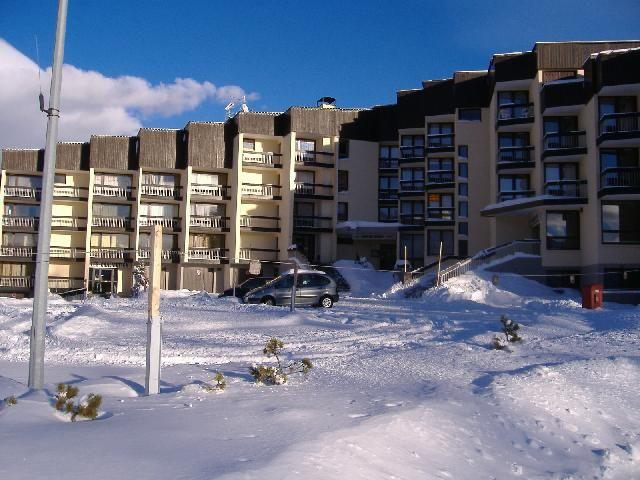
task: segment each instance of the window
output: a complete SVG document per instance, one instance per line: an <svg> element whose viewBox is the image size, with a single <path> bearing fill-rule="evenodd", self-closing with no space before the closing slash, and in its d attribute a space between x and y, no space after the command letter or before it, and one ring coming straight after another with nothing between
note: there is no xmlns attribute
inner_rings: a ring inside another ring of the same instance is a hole
<svg viewBox="0 0 640 480"><path fill-rule="evenodd" d="M578 164L570 163L561 163L559 164L545 164L545 182L554 182L570 180L576 180L578 176Z"/></svg>
<svg viewBox="0 0 640 480"><path fill-rule="evenodd" d="M300 288L307 288L322 287L327 285L331 282L328 278L321 275L313 274L299 274L297 286Z"/></svg>
<svg viewBox="0 0 640 480"><path fill-rule="evenodd" d="M511 105L521 105L529 103L529 97L527 91L499 91L498 94L498 106Z"/></svg>
<svg viewBox="0 0 640 480"><path fill-rule="evenodd" d="M341 159L345 159L349 157L349 140L347 139L342 139L342 137L339 141L339 158Z"/></svg>
<svg viewBox="0 0 640 480"><path fill-rule="evenodd" d="M461 222L459 223L458 224L458 233L461 235L468 235L468 223L466 222Z"/></svg>
<svg viewBox="0 0 640 480"><path fill-rule="evenodd" d="M468 196L468 184L466 183L459 183L458 188L458 195L461 196Z"/></svg>
<svg viewBox="0 0 640 480"><path fill-rule="evenodd" d="M468 164L464 162L460 162L458 165L458 176L462 178L468 178Z"/></svg>
<svg viewBox="0 0 640 480"><path fill-rule="evenodd" d="M94 181L95 185L116 187L123 188L130 188L132 184L132 180L131 176L127 175L98 174L96 174Z"/></svg>
<svg viewBox="0 0 640 480"><path fill-rule="evenodd" d="M424 140L425 140L423 135L401 135L401 146L400 150L403 158L424 158Z"/></svg>
<svg viewBox="0 0 640 480"><path fill-rule="evenodd" d="M580 234L579 227L579 212L575 211L547 211L546 220L546 227L547 249L552 250L576 250L580 248L580 243L579 238Z"/></svg>
<svg viewBox="0 0 640 480"><path fill-rule="evenodd" d="M379 176L379 190L398 190L398 176Z"/></svg>
<svg viewBox="0 0 640 480"><path fill-rule="evenodd" d="M8 247L33 247L37 246L37 235L28 233L16 233L4 232L2 238L3 246Z"/></svg>
<svg viewBox="0 0 640 480"><path fill-rule="evenodd" d="M92 207L92 212L94 217L126 218L127 219L131 217L131 205L115 204L108 204L94 203ZM144 203L141 207L147 206ZM175 207L170 205L166 206ZM141 211L142 214L142 208Z"/></svg>
<svg viewBox="0 0 640 480"><path fill-rule="evenodd" d="M338 192L345 192L349 190L349 172L346 170L338 170Z"/></svg>
<svg viewBox="0 0 640 480"><path fill-rule="evenodd" d="M405 168L401 169L401 175L400 186L402 190L415 190L417 189L422 190L424 187L424 169L420 167L415 168Z"/></svg>
<svg viewBox="0 0 640 480"><path fill-rule="evenodd" d="M300 152L315 152L315 141L313 140L301 139L297 139L296 142L296 150Z"/></svg>
<svg viewBox="0 0 640 480"><path fill-rule="evenodd" d="M449 194L429 194L427 197L427 217L431 219L446 220L454 220L454 208L453 210L454 202L453 195Z"/></svg>
<svg viewBox="0 0 640 480"><path fill-rule="evenodd" d="M291 289L293 286L293 275L287 275L274 284L275 289Z"/></svg>
<svg viewBox="0 0 640 480"><path fill-rule="evenodd" d="M458 148L458 156L462 158L467 158L467 160L469 156L468 147L467 145L459 145Z"/></svg>
<svg viewBox="0 0 640 480"><path fill-rule="evenodd" d="M142 184L145 185L150 185L167 186L172 187L176 185L176 178L174 175L153 173L143 173Z"/></svg>
<svg viewBox="0 0 640 480"><path fill-rule="evenodd" d="M459 201L458 204L458 211L459 211L458 215L461 217L468 217L468 202L466 201Z"/></svg>
<svg viewBox="0 0 640 480"><path fill-rule="evenodd" d="M139 212L140 216L147 217L153 217L174 218L178 217L178 205L168 204L141 204Z"/></svg>
<svg viewBox="0 0 640 480"><path fill-rule="evenodd" d="M454 166L452 158L430 158L428 161L428 183L449 183L454 181Z"/></svg>
<svg viewBox="0 0 640 480"><path fill-rule="evenodd" d="M636 104L636 98L633 96L616 96L614 97L599 97L599 112L601 118L604 114L620 113L628 113L637 111Z"/></svg>
<svg viewBox="0 0 640 480"><path fill-rule="evenodd" d="M428 230L428 256L438 256L440 251L440 245L442 241L442 256L454 255L454 232L451 230Z"/></svg>
<svg viewBox="0 0 640 480"><path fill-rule="evenodd" d="M378 209L378 220L381 222L397 222L398 218L398 210L397 206L380 206Z"/></svg>
<svg viewBox="0 0 640 480"><path fill-rule="evenodd" d="M244 139L243 140L243 151L248 152L254 152L255 150L255 139L246 138Z"/></svg>
<svg viewBox="0 0 640 480"><path fill-rule="evenodd" d="M195 234L189 234L189 248L196 249L205 249L224 248L224 235L217 235Z"/></svg>
<svg viewBox="0 0 640 480"><path fill-rule="evenodd" d="M458 110L458 120L471 121L481 121L481 108L462 108Z"/></svg>
<svg viewBox="0 0 640 480"><path fill-rule="evenodd" d="M126 234L91 234L91 247L102 248L129 248L130 237Z"/></svg>
<svg viewBox="0 0 640 480"><path fill-rule="evenodd" d="M608 169L636 167L639 167L638 154L638 150L633 148L625 148L621 149L602 149L600 153L600 161L601 173Z"/></svg>
<svg viewBox="0 0 640 480"><path fill-rule="evenodd" d="M429 158L428 163L428 171L453 171L453 159L449 158Z"/></svg>
<svg viewBox="0 0 640 480"><path fill-rule="evenodd" d="M313 202L300 202L296 201L294 204L294 216L313 217L315 216L315 206ZM338 202L341 203L343 202Z"/></svg>
<svg viewBox="0 0 640 480"><path fill-rule="evenodd" d="M514 119L529 118L533 116L533 109L530 108L529 101L528 91L502 91L498 93L498 120L507 120Z"/></svg>
<svg viewBox="0 0 640 480"><path fill-rule="evenodd" d="M458 240L458 256L463 257L467 257L468 255L468 240L465 240L462 239Z"/></svg>
<svg viewBox="0 0 640 480"><path fill-rule="evenodd" d="M570 132L578 130L578 118L574 116L567 117L544 117L544 133L563 133Z"/></svg>
<svg viewBox="0 0 640 480"><path fill-rule="evenodd" d="M400 208L401 222L405 224L414 225L422 225L424 221L424 201L400 201Z"/></svg>
<svg viewBox="0 0 640 480"><path fill-rule="evenodd" d="M428 147L452 147L454 142L454 130L453 123L428 123Z"/></svg>
<svg viewBox="0 0 640 480"><path fill-rule="evenodd" d="M166 251L175 250L177 249L177 236L169 234L162 234L162 245L161 249ZM141 249L147 249L151 248L151 235L147 233L141 233L139 237L139 245Z"/></svg>
<svg viewBox="0 0 640 480"><path fill-rule="evenodd" d="M348 219L348 203L346 202L338 202L337 205L337 217L338 221L347 221Z"/></svg>
<svg viewBox="0 0 640 480"><path fill-rule="evenodd" d="M640 226L638 221L640 218L640 201L619 201L615 202L602 202L602 243L625 244L635 244L640 243Z"/></svg>
<svg viewBox="0 0 640 480"><path fill-rule="evenodd" d="M190 205L190 210L191 216L202 217L225 217L225 205L221 204L192 203Z"/></svg>
<svg viewBox="0 0 640 480"><path fill-rule="evenodd" d="M400 155L399 147L394 145L390 146L388 145L383 145L379 147L379 159L399 159Z"/></svg>
<svg viewBox="0 0 640 480"><path fill-rule="evenodd" d="M15 175L7 175L6 180L6 186L15 187L37 188L41 188L42 184L42 177L37 176Z"/></svg>
<svg viewBox="0 0 640 480"><path fill-rule="evenodd" d="M516 133L500 133L498 137L499 155L499 162L524 162L532 160L531 156L532 148L530 148L530 140L529 133L525 132L520 132Z"/></svg>
<svg viewBox="0 0 640 480"><path fill-rule="evenodd" d="M499 181L500 201L510 200L518 198L530 197L532 192L529 189L529 176L525 174L520 174L518 175L499 175Z"/></svg>
<svg viewBox="0 0 640 480"><path fill-rule="evenodd" d="M205 173L193 172L192 184L202 186L217 185L221 185L220 179L220 175L211 173Z"/></svg>
<svg viewBox="0 0 640 480"><path fill-rule="evenodd" d="M55 174L54 179L54 183L60 185L66 185L67 183L67 176L63 174Z"/></svg>
<svg viewBox="0 0 640 480"><path fill-rule="evenodd" d="M624 270L624 269L619 268L617 269L605 269L604 282L604 289L625 289L640 290L640 272L635 269Z"/></svg>
<svg viewBox="0 0 640 480"><path fill-rule="evenodd" d="M39 217L39 205L21 204L4 204L4 215L10 217Z"/></svg>
<svg viewBox="0 0 640 480"><path fill-rule="evenodd" d="M423 234L400 233L400 258L404 259L404 248L407 247L407 260L411 263L413 268L421 267L424 260L424 238Z"/></svg>

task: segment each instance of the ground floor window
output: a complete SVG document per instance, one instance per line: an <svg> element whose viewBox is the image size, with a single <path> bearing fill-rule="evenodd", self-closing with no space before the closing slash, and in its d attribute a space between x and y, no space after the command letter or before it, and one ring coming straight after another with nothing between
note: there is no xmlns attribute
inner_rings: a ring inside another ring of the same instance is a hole
<svg viewBox="0 0 640 480"><path fill-rule="evenodd" d="M397 206L380 206L378 209L378 218L380 222L397 222L398 218L398 210Z"/></svg>
<svg viewBox="0 0 640 480"><path fill-rule="evenodd" d="M424 236L421 234L402 233L400 237L400 258L404 260L404 248L407 247L407 258L414 269L422 265L424 261Z"/></svg>
<svg viewBox="0 0 640 480"><path fill-rule="evenodd" d="M640 201L620 201L616 202L602 202L602 243L633 244L640 243Z"/></svg>
<svg viewBox="0 0 640 480"><path fill-rule="evenodd" d="M580 248L579 211L548 211L546 217L547 250L575 250Z"/></svg>
<svg viewBox="0 0 640 480"><path fill-rule="evenodd" d="M440 244L442 241L442 255L447 256L454 255L454 234L453 230L428 230L428 256L438 256L440 252Z"/></svg>
<svg viewBox="0 0 640 480"><path fill-rule="evenodd" d="M348 203L346 202L338 202L337 207L337 215L338 221L347 221L348 219Z"/></svg>

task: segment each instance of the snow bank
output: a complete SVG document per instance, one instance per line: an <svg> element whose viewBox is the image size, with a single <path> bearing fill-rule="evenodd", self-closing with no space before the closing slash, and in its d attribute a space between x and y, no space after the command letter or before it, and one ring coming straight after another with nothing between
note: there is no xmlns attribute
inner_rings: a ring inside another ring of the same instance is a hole
<svg viewBox="0 0 640 480"><path fill-rule="evenodd" d="M348 260L337 260L333 265L343 276L350 286L351 290L347 295L355 297L369 297L381 294L387 290L395 281L393 272L384 272L376 270L372 264L368 262L359 262Z"/></svg>

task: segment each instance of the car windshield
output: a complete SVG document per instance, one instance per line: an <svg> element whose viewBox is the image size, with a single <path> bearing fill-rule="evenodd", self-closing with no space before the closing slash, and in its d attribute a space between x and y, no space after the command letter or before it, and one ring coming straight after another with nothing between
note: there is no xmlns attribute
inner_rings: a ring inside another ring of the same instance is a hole
<svg viewBox="0 0 640 480"><path fill-rule="evenodd" d="M243 288L248 289L252 289L260 286L265 283L264 279L258 278L253 278L247 280L240 285Z"/></svg>

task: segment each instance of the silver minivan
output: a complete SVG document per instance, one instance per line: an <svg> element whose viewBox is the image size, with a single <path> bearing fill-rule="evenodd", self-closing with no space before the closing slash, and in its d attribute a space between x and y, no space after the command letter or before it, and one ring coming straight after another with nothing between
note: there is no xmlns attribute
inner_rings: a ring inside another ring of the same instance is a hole
<svg viewBox="0 0 640 480"><path fill-rule="evenodd" d="M330 309L339 298L335 281L331 277L320 271L305 271L298 274L295 303L296 306L318 306ZM272 305L290 305L294 277L293 273L286 273L276 278L265 285L250 291L242 298L245 303Z"/></svg>

